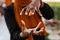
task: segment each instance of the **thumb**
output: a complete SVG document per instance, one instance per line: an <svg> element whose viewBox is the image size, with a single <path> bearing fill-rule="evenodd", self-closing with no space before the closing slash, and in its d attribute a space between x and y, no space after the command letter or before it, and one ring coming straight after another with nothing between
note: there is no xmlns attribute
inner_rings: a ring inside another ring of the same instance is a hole
<svg viewBox="0 0 60 40"><path fill-rule="evenodd" d="M22 20L21 19L22 27L22 31L26 30L27 29L24 21Z"/></svg>
<svg viewBox="0 0 60 40"><path fill-rule="evenodd" d="M40 21L39 23L35 29L37 30L39 27L41 23Z"/></svg>

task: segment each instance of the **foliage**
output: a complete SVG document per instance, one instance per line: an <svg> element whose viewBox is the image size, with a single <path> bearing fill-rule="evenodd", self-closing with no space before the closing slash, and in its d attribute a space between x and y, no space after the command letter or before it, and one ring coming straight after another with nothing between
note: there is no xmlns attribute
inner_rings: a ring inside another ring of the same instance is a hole
<svg viewBox="0 0 60 40"><path fill-rule="evenodd" d="M53 18L60 20L60 2L47 2L52 8L54 11L55 17Z"/></svg>

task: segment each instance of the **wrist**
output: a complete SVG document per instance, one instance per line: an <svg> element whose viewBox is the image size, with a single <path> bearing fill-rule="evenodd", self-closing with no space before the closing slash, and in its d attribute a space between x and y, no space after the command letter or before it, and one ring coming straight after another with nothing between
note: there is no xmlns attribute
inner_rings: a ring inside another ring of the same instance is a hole
<svg viewBox="0 0 60 40"><path fill-rule="evenodd" d="M29 36L29 33L27 32L23 32L25 33L21 32L20 35L20 37L24 38Z"/></svg>
<svg viewBox="0 0 60 40"><path fill-rule="evenodd" d="M20 36L21 37L23 37L23 33L21 31Z"/></svg>
<svg viewBox="0 0 60 40"><path fill-rule="evenodd" d="M28 36L24 36L22 32L19 34L19 38L26 39L28 38Z"/></svg>

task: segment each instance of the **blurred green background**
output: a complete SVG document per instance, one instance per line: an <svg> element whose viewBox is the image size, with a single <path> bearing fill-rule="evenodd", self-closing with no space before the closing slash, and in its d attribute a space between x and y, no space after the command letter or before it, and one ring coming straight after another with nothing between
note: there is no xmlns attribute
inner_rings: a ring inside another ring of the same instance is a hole
<svg viewBox="0 0 60 40"><path fill-rule="evenodd" d="M55 17L54 18L58 20L60 20L60 2L47 2L52 8L54 11Z"/></svg>
<svg viewBox="0 0 60 40"><path fill-rule="evenodd" d="M59 21L60 21L60 2L45 2L50 5L54 12L54 13L55 16L54 16L54 19L57 19L58 22L59 22L56 27L55 31L57 33L56 31L56 29L60 29L60 22ZM46 40L51 40L51 38L53 38L54 36L52 37L51 35L50 39L48 37L52 34L49 34L48 32L46 37ZM58 35L59 34L60 35L60 32L58 34L55 34L55 35ZM60 40L60 39L57 39L57 40ZM55 40L55 39L52 39ZM54 27L55 28L55 27ZM59 30L60 31L60 30ZM53 31L52 31L53 32ZM57 36L58 37L58 36ZM59 37L60 37L60 36Z"/></svg>

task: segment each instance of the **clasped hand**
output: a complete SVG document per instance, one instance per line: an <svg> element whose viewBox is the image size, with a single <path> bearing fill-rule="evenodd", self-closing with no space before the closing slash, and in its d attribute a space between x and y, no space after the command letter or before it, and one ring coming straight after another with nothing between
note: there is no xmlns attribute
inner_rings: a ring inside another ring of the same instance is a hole
<svg viewBox="0 0 60 40"><path fill-rule="evenodd" d="M37 30L39 27L41 23L40 21L36 28L28 29L26 28L25 23L22 19L21 21L22 25L22 32L20 34L21 37L26 37L30 35L31 34L39 35L40 32L44 32L43 31L44 28L41 28L38 32Z"/></svg>

